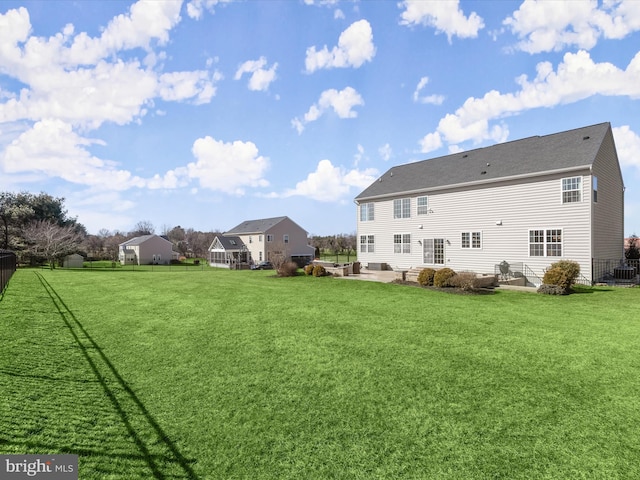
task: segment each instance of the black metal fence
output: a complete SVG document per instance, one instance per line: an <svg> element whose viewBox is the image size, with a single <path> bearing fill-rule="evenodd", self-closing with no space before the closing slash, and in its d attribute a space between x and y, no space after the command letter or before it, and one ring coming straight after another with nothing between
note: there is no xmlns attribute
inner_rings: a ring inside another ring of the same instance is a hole
<svg viewBox="0 0 640 480"><path fill-rule="evenodd" d="M15 253L7 250L0 250L0 294L3 292L11 277L16 270L17 263L17 259Z"/></svg>
<svg viewBox="0 0 640 480"><path fill-rule="evenodd" d="M638 282L638 274L640 274L640 259L593 259L593 282L600 283L632 284Z"/></svg>

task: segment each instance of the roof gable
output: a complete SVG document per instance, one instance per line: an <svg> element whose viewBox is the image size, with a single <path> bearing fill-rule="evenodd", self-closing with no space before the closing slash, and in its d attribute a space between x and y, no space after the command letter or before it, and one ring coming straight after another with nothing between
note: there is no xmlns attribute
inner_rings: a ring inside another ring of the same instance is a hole
<svg viewBox="0 0 640 480"><path fill-rule="evenodd" d="M235 236L217 235L214 239L209 249L212 250L222 250L229 251L238 250L242 250L245 245L243 241L239 237Z"/></svg>
<svg viewBox="0 0 640 480"><path fill-rule="evenodd" d="M586 168L592 165L598 153L605 136L611 128L608 122L550 135L531 137L427 160L392 167L355 198L357 200L397 194L482 182L489 182L519 176L530 176L547 172Z"/></svg>

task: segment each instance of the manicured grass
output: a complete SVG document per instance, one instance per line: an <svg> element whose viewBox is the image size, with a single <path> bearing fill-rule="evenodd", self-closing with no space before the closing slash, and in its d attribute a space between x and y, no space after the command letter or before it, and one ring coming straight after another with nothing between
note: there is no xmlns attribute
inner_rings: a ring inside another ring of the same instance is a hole
<svg viewBox="0 0 640 480"><path fill-rule="evenodd" d="M0 453L79 453L81 478L340 479L407 478L496 479L640 478L640 414L638 346L640 342L639 289L593 288L564 298L501 290L496 295L461 296L397 285L312 277L274 278L272 271L226 271L207 268L203 271L108 271L18 270L0 304Z"/></svg>

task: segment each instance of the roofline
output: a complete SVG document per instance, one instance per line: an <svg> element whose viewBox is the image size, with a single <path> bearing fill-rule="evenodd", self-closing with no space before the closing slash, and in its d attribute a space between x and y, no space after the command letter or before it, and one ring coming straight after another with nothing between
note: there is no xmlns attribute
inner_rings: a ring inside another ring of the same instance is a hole
<svg viewBox="0 0 640 480"><path fill-rule="evenodd" d="M561 173L568 173L585 170L591 171L593 164L585 164L585 165L553 170L548 170L540 172L515 175L484 180L439 186L429 188L395 192L391 193L359 198L355 197L354 202L358 205L363 201L396 197L403 195L412 195L418 193L426 193L452 189L469 186L485 185L495 183L499 183L512 180L519 180L524 178L528 178L546 176Z"/></svg>

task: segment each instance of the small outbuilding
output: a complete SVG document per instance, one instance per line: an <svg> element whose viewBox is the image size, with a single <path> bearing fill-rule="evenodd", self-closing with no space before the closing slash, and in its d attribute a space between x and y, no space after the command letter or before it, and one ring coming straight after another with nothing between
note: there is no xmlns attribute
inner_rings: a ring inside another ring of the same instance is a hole
<svg viewBox="0 0 640 480"><path fill-rule="evenodd" d="M63 268L83 268L84 258L81 254L71 254L64 257L63 262Z"/></svg>

